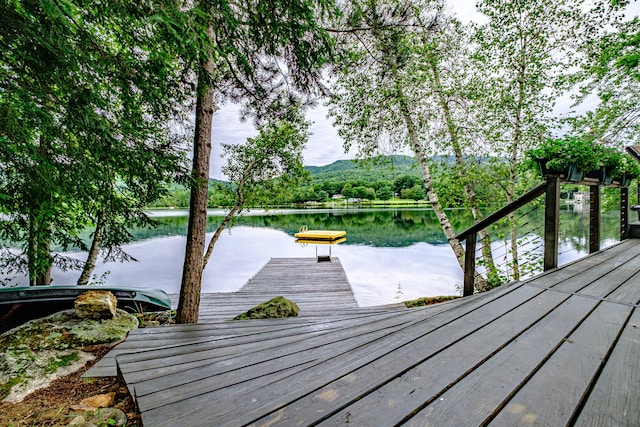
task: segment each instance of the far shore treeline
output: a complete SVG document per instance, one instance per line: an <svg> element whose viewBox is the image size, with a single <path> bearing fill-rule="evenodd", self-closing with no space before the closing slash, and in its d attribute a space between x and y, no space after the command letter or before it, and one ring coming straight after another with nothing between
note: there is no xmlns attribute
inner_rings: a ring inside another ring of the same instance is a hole
<svg viewBox="0 0 640 427"><path fill-rule="evenodd" d="M307 179L299 185L284 189L271 203L259 206L270 208L355 207L370 207L429 206L418 165L413 157L402 155L391 155L362 160L339 160L325 166L305 166L308 173ZM449 156L436 156L431 159L434 166L434 185L441 196L441 202L445 208L460 208L465 206L464 187L455 168L454 159ZM477 161L478 167L483 170L483 175L490 178L477 188L478 199L483 201L485 213L490 213L499 206L506 203L505 193L497 190L508 178L508 160L495 158L485 158ZM152 209L189 209L189 189L178 184L170 186L167 194L148 206ZM210 179L208 205L212 209L233 206L232 184L223 180ZM603 205L607 210L618 206L619 192L614 189L602 188ZM522 174L529 176L529 188L537 185L542 179L530 166L522 164ZM564 185L561 197L565 200L573 200L575 192L586 191L576 185Z"/></svg>

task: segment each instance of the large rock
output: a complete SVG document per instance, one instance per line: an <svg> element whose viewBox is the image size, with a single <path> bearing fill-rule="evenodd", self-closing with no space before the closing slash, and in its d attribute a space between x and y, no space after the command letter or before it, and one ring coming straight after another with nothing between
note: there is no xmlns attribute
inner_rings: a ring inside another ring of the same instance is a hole
<svg viewBox="0 0 640 427"><path fill-rule="evenodd" d="M92 319L96 320L107 319L112 319L115 317L117 305L117 299L111 292L102 290L92 291L84 292L78 296L74 302L74 306L78 317L85 319Z"/></svg>
<svg viewBox="0 0 640 427"><path fill-rule="evenodd" d="M297 316L299 309L296 303L281 296L279 296L252 308L246 312L237 316L232 320L248 320L253 319L276 318L293 317Z"/></svg>

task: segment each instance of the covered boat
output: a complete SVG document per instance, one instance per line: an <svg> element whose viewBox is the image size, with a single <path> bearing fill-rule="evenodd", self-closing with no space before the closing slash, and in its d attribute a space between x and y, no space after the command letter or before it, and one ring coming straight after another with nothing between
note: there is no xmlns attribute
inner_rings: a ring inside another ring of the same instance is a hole
<svg viewBox="0 0 640 427"><path fill-rule="evenodd" d="M31 286L0 288L0 333L29 320L44 316L74 307L74 301L81 293L91 290L106 290L112 292L118 301L118 307L131 312L158 311L171 310L171 302L167 292L157 289L104 286L48 285L50 286Z"/></svg>

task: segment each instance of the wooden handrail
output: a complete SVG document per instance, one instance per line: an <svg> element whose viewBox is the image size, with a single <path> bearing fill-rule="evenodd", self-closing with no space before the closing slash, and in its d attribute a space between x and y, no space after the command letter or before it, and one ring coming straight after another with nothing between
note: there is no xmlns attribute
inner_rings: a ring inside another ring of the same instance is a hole
<svg viewBox="0 0 640 427"><path fill-rule="evenodd" d="M472 295L474 291L475 271L475 256L476 244L479 232L505 217L545 193L544 250L544 271L557 267L558 257L559 212L560 198L560 182L564 180L562 176L556 175L545 175L545 182L457 235L456 239L460 241L465 240L465 252L463 296ZM590 189L590 220L589 253L596 252L600 247L600 183L596 180L584 180L575 184L588 185ZM628 238L628 213L629 205L628 188L617 183L613 183L606 186L620 188L621 193L620 226L620 240ZM638 197L640 201L640 188Z"/></svg>
<svg viewBox="0 0 640 427"><path fill-rule="evenodd" d="M476 233L498 221L521 207L529 203L538 197L545 193L547 183L543 182L542 184L526 193L522 196L496 211L477 223L457 235L456 239L460 241L464 240L469 236Z"/></svg>

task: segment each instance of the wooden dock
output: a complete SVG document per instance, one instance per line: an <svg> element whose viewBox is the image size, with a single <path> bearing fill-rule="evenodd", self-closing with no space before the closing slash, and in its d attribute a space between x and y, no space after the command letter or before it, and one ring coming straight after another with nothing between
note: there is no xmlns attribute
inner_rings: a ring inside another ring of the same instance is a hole
<svg viewBox="0 0 640 427"><path fill-rule="evenodd" d="M139 345L116 358L119 371L137 401L145 426L243 426L298 426L321 425L392 426L559 425L638 426L640 415L640 239L631 239L539 276L470 297L433 306L408 310L386 308L369 311L362 309L344 315L238 322L213 322L140 330L131 334L127 341Z"/></svg>
<svg viewBox="0 0 640 427"><path fill-rule="evenodd" d="M282 296L295 302L300 308L299 316L309 316L317 314L329 315L356 308L357 304L345 272L338 257L333 257L331 262L317 262L316 258L273 258L252 278L236 292L207 294L203 296L200 307L199 322L206 322L228 320L249 309L276 296ZM177 307L177 294L174 298Z"/></svg>

